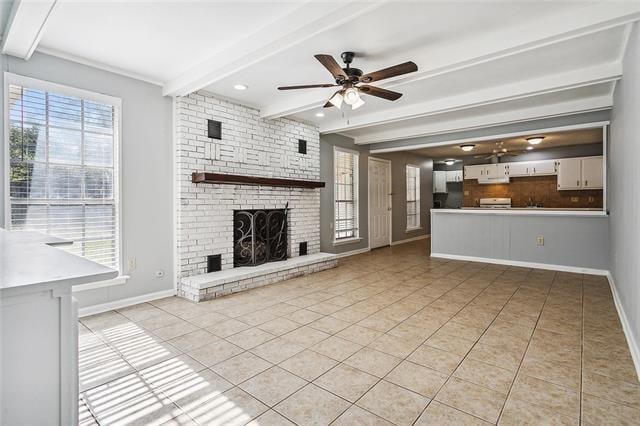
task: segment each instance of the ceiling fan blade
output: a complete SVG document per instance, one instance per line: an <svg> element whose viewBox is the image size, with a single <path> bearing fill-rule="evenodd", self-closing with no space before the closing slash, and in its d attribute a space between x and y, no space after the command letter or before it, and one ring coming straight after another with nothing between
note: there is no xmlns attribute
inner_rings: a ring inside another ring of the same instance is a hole
<svg viewBox="0 0 640 426"><path fill-rule="evenodd" d="M313 85L306 85L288 86L284 86L278 87L278 90L293 90L300 89L319 88L323 88L339 86L336 84L315 84Z"/></svg>
<svg viewBox="0 0 640 426"><path fill-rule="evenodd" d="M417 71L418 69L417 65L414 62L411 61L400 64L363 75L360 80L364 83L367 83L381 80L405 74Z"/></svg>
<svg viewBox="0 0 640 426"><path fill-rule="evenodd" d="M373 86L364 85L362 86L358 86L358 88L362 93L382 98L388 100L394 101L400 98L403 94L385 89L380 88Z"/></svg>
<svg viewBox="0 0 640 426"><path fill-rule="evenodd" d="M324 105L323 107L326 108L332 107L334 106L331 102L327 101Z"/></svg>
<svg viewBox="0 0 640 426"><path fill-rule="evenodd" d="M347 76L342 68L338 63L331 55L323 54L318 54L313 56L333 75L336 80L347 80Z"/></svg>

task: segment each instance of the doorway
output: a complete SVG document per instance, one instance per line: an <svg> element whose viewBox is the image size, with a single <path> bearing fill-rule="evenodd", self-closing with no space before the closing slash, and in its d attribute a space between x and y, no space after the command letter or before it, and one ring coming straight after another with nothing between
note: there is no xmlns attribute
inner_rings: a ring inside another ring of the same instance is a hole
<svg viewBox="0 0 640 426"><path fill-rule="evenodd" d="M392 221L391 186L391 161L370 157L368 159L368 180L369 220L369 244L371 249L386 246L391 244L391 227Z"/></svg>

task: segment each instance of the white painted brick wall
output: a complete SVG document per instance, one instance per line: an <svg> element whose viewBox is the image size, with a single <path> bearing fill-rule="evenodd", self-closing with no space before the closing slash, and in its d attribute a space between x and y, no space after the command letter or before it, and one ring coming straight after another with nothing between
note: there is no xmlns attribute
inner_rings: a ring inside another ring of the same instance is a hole
<svg viewBox="0 0 640 426"><path fill-rule="evenodd" d="M260 118L258 110L216 98L204 92L196 92L176 100L177 161L178 219L177 230L178 258L178 278L206 273L206 255L222 254L222 269L233 268L233 210L283 208L289 201L289 256L298 256L298 243L307 240L309 254L318 253L320 249L320 190L190 183L192 172L214 172L244 175L311 180L320 180L319 133L317 127L288 119L265 120ZM222 140L207 138L207 119L222 121ZM307 140L307 154L298 154L298 139Z"/></svg>

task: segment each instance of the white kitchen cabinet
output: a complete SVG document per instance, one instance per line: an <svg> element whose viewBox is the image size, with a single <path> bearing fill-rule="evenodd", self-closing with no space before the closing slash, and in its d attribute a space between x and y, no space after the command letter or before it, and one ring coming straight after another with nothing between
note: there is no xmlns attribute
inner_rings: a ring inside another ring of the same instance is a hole
<svg viewBox="0 0 640 426"><path fill-rule="evenodd" d="M568 158L558 160L558 167L557 184L558 190L573 190L582 189L582 158Z"/></svg>
<svg viewBox="0 0 640 426"><path fill-rule="evenodd" d="M528 176L530 175L529 170L529 162L513 162L509 163L505 163L508 168L508 173L509 177L517 177Z"/></svg>
<svg viewBox="0 0 640 426"><path fill-rule="evenodd" d="M462 170L448 170L450 171L446 171L446 182L461 182L463 179Z"/></svg>
<svg viewBox="0 0 640 426"><path fill-rule="evenodd" d="M506 163L500 163L497 165L498 169L498 177L501 178L507 178L509 175L509 165Z"/></svg>
<svg viewBox="0 0 640 426"><path fill-rule="evenodd" d="M482 172L484 169L484 165L471 165L469 166L465 166L464 169L464 179L480 179L482 176Z"/></svg>
<svg viewBox="0 0 640 426"><path fill-rule="evenodd" d="M485 164L487 165L483 165L482 178L484 180L494 180L498 178L498 164Z"/></svg>
<svg viewBox="0 0 640 426"><path fill-rule="evenodd" d="M603 189L603 157L589 157L582 159L581 169L582 185L583 189Z"/></svg>
<svg viewBox="0 0 640 426"><path fill-rule="evenodd" d="M541 176L556 175L556 164L555 160L542 160L540 161L535 161L527 162L530 176Z"/></svg>
<svg viewBox="0 0 640 426"><path fill-rule="evenodd" d="M447 182L446 177L446 171L433 171L433 193L447 193L446 182Z"/></svg>

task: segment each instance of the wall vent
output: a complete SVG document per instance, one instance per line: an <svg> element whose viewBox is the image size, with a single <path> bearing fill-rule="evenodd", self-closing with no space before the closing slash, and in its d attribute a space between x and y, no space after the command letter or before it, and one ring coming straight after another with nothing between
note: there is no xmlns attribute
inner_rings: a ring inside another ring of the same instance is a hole
<svg viewBox="0 0 640 426"><path fill-rule="evenodd" d="M302 139L299 139L298 142L298 152L301 154L307 154L307 141Z"/></svg>
<svg viewBox="0 0 640 426"><path fill-rule="evenodd" d="M303 242L299 243L299 255L302 256L307 255L307 242Z"/></svg>
<svg viewBox="0 0 640 426"><path fill-rule="evenodd" d="M221 122L219 121L211 120L207 120L207 124L208 136L210 138L221 140L222 139L221 128Z"/></svg>
<svg viewBox="0 0 640 426"><path fill-rule="evenodd" d="M207 273L221 271L221 254L216 254L218 255L211 255L207 256Z"/></svg>

